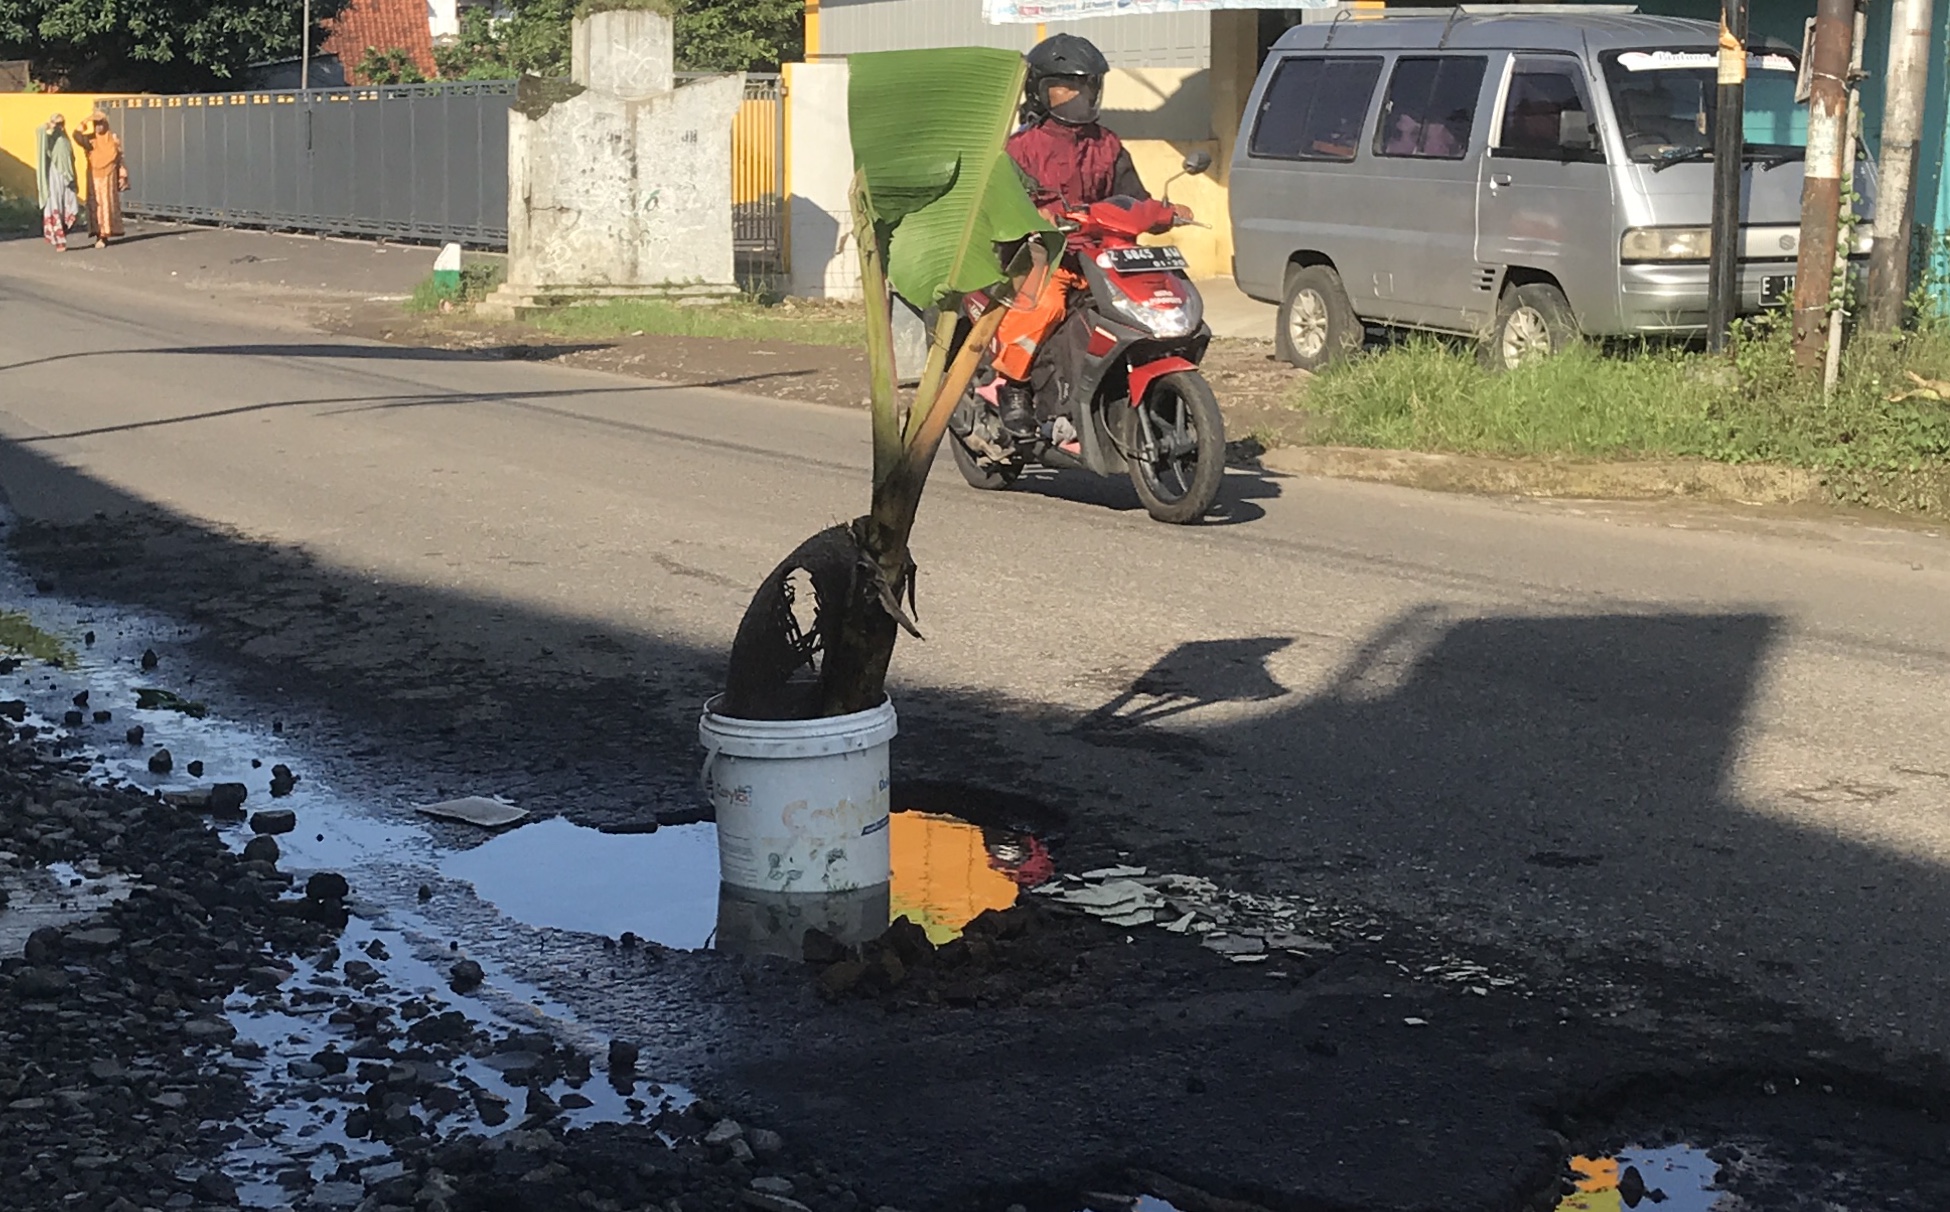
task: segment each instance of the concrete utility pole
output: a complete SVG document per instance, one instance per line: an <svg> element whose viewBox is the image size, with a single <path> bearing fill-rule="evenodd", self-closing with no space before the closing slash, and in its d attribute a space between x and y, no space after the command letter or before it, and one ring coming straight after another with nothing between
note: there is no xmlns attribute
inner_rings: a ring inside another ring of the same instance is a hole
<svg viewBox="0 0 1950 1212"><path fill-rule="evenodd" d="M1833 282L1842 190L1843 158L1856 4L1852 0L1819 0L1810 65L1811 94L1793 325L1793 340L1796 364L1806 371L1822 370Z"/></svg>
<svg viewBox="0 0 1950 1212"><path fill-rule="evenodd" d="M1744 84L1746 76L1747 0L1722 0L1716 119L1714 126L1714 171L1709 272L1708 345L1710 352L1723 352L1726 347L1739 302L1740 215L1744 172Z"/></svg>
<svg viewBox="0 0 1950 1212"><path fill-rule="evenodd" d="M1863 78L1863 53L1867 38L1867 14L1858 6L1855 17L1848 91L1846 130L1842 158L1845 173L1852 175L1861 134L1862 110L1858 81ZM1824 394L1832 394L1838 383L1844 332L1844 307L1838 304L1830 307L1823 376ZM1849 258L1853 249L1838 240L1834 271L1837 280L1846 281L1851 268Z"/></svg>
<svg viewBox="0 0 1950 1212"><path fill-rule="evenodd" d="M1895 331L1905 320L1915 208L1915 169L1927 98L1933 0L1893 0L1886 77L1875 232L1865 310L1866 322L1872 330Z"/></svg>
<svg viewBox="0 0 1950 1212"><path fill-rule="evenodd" d="M301 91L309 91L309 71L311 28L311 0L304 0L301 59Z"/></svg>

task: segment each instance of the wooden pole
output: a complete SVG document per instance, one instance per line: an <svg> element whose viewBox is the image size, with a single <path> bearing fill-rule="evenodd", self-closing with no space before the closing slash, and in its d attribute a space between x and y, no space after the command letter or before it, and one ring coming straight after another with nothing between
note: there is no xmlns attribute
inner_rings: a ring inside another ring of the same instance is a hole
<svg viewBox="0 0 1950 1212"><path fill-rule="evenodd" d="M1893 0L1881 143L1875 230L1864 317L1871 330L1894 331L1904 322L1909 289L1910 255L1915 224L1916 164L1926 106L1933 20L1933 0Z"/></svg>
<svg viewBox="0 0 1950 1212"><path fill-rule="evenodd" d="M1794 304L1793 339L1795 362L1803 371L1818 372L1823 364L1838 238L1848 86L1855 21L1855 0L1819 0L1811 55L1809 131L1805 162L1799 253Z"/></svg>

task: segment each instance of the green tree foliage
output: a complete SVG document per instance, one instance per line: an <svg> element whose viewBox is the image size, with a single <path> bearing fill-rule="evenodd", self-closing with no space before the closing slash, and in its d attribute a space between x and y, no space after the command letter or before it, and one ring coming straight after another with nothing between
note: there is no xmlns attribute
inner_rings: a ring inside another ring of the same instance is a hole
<svg viewBox="0 0 1950 1212"><path fill-rule="evenodd" d="M576 13L594 8L633 7L643 0L599 0L594 4L572 0L518 0L504 19L492 20L482 7L463 11L461 34L455 45L435 50L441 77L452 79L504 79L523 74L557 78L569 73L571 28ZM804 0L673 0L677 69L699 71L772 70L802 54Z"/></svg>
<svg viewBox="0 0 1950 1212"><path fill-rule="evenodd" d="M297 58L302 42L302 5L265 0L0 0L0 57L27 57L39 78L58 81L71 90L189 91L224 86L251 64ZM312 0L314 26L338 15L346 0ZM314 46L321 35L315 27Z"/></svg>
<svg viewBox="0 0 1950 1212"><path fill-rule="evenodd" d="M506 79L524 74L556 78L568 74L574 0L518 0L508 17L495 21L484 6L463 9L460 36L454 45L436 48L435 59L442 79Z"/></svg>
<svg viewBox="0 0 1950 1212"><path fill-rule="evenodd" d="M383 51L369 46L355 68L355 74L359 80L372 84L408 84L425 82L427 78L409 52L398 48Z"/></svg>
<svg viewBox="0 0 1950 1212"><path fill-rule="evenodd" d="M803 56L804 0L684 0L675 18L676 53L679 69L697 71L776 71L781 63L797 60Z"/></svg>

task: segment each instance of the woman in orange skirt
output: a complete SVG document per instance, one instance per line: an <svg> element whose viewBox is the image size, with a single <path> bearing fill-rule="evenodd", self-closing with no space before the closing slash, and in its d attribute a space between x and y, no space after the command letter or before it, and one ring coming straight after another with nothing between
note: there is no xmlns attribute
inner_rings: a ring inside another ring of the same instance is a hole
<svg viewBox="0 0 1950 1212"><path fill-rule="evenodd" d="M97 248L104 248L110 238L119 238L124 234L120 193L128 188L128 175L119 138L110 131L106 113L97 109L74 135L75 142L85 151L89 170L88 217Z"/></svg>

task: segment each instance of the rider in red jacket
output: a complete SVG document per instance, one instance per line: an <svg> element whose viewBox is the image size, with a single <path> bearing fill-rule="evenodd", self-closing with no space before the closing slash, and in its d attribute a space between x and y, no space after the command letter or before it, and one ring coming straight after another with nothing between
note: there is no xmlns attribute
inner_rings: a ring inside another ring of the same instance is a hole
<svg viewBox="0 0 1950 1212"><path fill-rule="evenodd" d="M1108 62L1089 40L1065 32L1042 41L1028 53L1024 126L1009 139L1006 150L1030 182L1034 204L1051 217L1120 195L1139 200L1139 213L1151 212L1153 231L1168 231L1175 221L1191 219L1189 208L1151 200L1118 136L1097 123ZM1015 437L1032 437L1037 428L1028 380L1036 351L1066 315L1068 290L1081 280L1065 269L1052 273L1049 288L1015 303L1001 324L993 367L1004 381L997 395L1004 427Z"/></svg>

